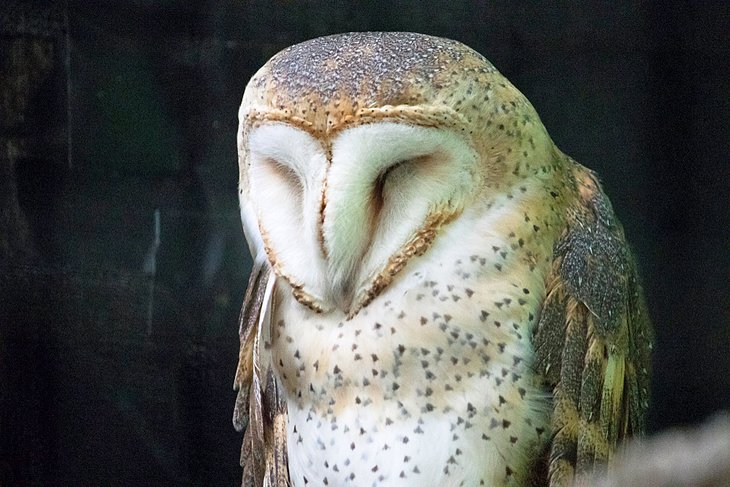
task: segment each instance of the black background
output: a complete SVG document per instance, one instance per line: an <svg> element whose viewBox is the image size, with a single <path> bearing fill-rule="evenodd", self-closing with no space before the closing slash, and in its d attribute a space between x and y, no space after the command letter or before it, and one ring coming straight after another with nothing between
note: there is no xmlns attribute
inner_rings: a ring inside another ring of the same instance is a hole
<svg viewBox="0 0 730 487"><path fill-rule="evenodd" d="M0 288L0 485L234 485L239 481L238 452L241 438L231 427L233 375L237 358L237 317L250 263L237 212L236 111L247 80L269 57L288 45L321 35L356 30L408 30L457 39L481 52L529 98L560 149L599 173L637 255L657 336L650 424L652 431L699 422L717 410L730 408L730 29L730 6L726 3L577 3L558 7L532 3L460 1L404 1L344 2L144 0L45 2L12 1L0 7L0 91L24 82L28 103L0 117ZM150 260L155 209L160 214L160 247ZM40 76L23 78L24 66L47 59ZM13 46L38 44L51 46L45 57L32 50L15 51ZM16 19L39 17L46 27L34 28ZM157 263L155 273L145 272L144 261Z"/></svg>

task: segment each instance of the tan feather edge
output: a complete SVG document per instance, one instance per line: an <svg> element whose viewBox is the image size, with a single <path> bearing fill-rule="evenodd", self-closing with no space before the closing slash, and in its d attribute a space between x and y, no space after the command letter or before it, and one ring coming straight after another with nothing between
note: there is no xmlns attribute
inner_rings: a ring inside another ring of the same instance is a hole
<svg viewBox="0 0 730 487"><path fill-rule="evenodd" d="M262 261L255 264L251 272L241 311L239 317L239 334L240 344L238 362L233 386L238 392L234 410L233 423L236 430L240 432L244 430L248 423L248 400L253 373L253 346L257 322L262 305L268 274L266 270L267 264Z"/></svg>

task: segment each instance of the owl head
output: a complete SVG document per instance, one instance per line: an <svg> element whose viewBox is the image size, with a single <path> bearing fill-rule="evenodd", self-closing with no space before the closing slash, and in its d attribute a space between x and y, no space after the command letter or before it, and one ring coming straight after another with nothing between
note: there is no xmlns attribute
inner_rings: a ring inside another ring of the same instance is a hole
<svg viewBox="0 0 730 487"><path fill-rule="evenodd" d="M248 82L239 113L239 192L244 229L253 255L268 259L277 275L287 283L298 302L318 312L341 312L351 317L381 293L408 263L424 255L442 230L469 208L506 193L523 179L540 177L540 169L554 160L554 147L531 104L483 56L457 41L412 33L351 33L318 38L288 48L273 56Z"/></svg>

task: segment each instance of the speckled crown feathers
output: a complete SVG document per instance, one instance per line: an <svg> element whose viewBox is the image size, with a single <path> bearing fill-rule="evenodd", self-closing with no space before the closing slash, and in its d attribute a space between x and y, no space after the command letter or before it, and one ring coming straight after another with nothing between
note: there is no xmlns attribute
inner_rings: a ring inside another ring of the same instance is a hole
<svg viewBox="0 0 730 487"><path fill-rule="evenodd" d="M240 113L242 121L254 124L260 119L286 120L316 133L330 133L357 122L386 118L405 118L420 125L437 126L461 125L462 129L471 131L487 126L500 111L510 111L518 105L530 104L483 56L457 41L414 33L396 32L365 32L334 35L313 39L290 47L275 55L254 75L247 87Z"/></svg>

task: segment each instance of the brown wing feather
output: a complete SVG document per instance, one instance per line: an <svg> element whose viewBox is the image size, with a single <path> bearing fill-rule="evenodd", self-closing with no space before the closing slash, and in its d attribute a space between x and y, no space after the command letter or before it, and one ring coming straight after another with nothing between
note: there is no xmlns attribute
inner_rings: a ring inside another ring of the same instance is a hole
<svg viewBox="0 0 730 487"><path fill-rule="evenodd" d="M265 485L273 487L285 487L289 486L288 461L286 439L286 425L287 417L286 404L282 392L280 384L274 375L272 369L268 369L264 409L265 440L266 462Z"/></svg>
<svg viewBox="0 0 730 487"><path fill-rule="evenodd" d="M255 264L250 277L239 320L239 334L240 340L239 361L234 381L234 389L238 390L233 419L234 427L239 431L245 430L241 451L241 464L243 468L242 486L247 487L273 486L284 487L289 486L288 463L286 444L286 423L287 417L286 404L278 381L272 370L268 353L262 353L261 341L269 334L271 310L265 308L273 305L267 291L273 284L269 264L264 260Z"/></svg>
<svg viewBox="0 0 730 487"><path fill-rule="evenodd" d="M565 486L605 469L619 442L631 435L642 433L648 401L649 366L651 343L651 328L641 290L637 281L637 271L620 226L594 174L572 161L567 161L573 166L580 196L578 205L571 209L568 228L555 250L555 258L540 319L533 338L536 351L536 367L553 390L554 406L552 423L553 439L550 447L548 473L550 486Z"/></svg>
<svg viewBox="0 0 730 487"><path fill-rule="evenodd" d="M240 432L244 430L248 423L248 405L251 385L253 377L253 346L257 328L257 324L262 306L269 273L266 265L263 261L255 264L251 272L246 292L239 317L239 335L240 343L238 363L234 381L234 390L238 391L234 410L233 423L236 430Z"/></svg>

